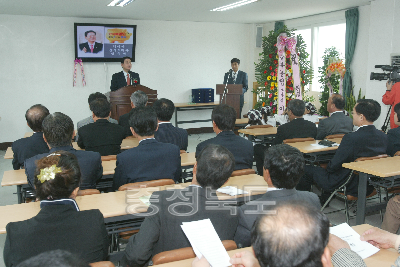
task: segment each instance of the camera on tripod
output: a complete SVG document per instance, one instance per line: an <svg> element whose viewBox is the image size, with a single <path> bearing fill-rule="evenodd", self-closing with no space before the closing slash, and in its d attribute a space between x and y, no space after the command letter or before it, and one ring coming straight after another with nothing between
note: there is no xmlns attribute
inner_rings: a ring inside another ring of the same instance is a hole
<svg viewBox="0 0 400 267"><path fill-rule="evenodd" d="M381 81L383 80L387 80L390 82L396 83L400 81L400 71L399 67L395 66L385 65L375 65L375 68L380 68L385 72L383 73L377 73L371 72L370 76L370 80L377 80Z"/></svg>

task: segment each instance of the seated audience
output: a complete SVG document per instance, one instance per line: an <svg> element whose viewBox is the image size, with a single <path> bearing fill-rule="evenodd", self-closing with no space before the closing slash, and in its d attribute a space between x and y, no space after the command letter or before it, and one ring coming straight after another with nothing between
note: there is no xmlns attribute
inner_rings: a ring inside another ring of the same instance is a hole
<svg viewBox="0 0 400 267"><path fill-rule="evenodd" d="M158 127L157 120L157 116L154 110L150 107L143 107L141 108L136 108L131 111L130 123L133 136L138 138L140 144L136 147L132 148L117 155L117 159L113 183L116 190L124 184L145 181L161 179L173 179L179 182L181 173L181 162L180 151L177 146L172 144L159 142L154 138L154 134Z"/></svg>
<svg viewBox="0 0 400 267"><path fill-rule="evenodd" d="M17 265L17 267L90 267L90 265L81 260L75 255L65 250L53 250L45 252L38 255L28 259L24 261Z"/></svg>
<svg viewBox="0 0 400 267"><path fill-rule="evenodd" d="M400 151L400 127L392 129L391 129L387 132L388 140L387 154L391 156L392 156L398 151ZM394 107L394 122L396 125L400 125L400 119L399 121L400 115L400 103L397 103Z"/></svg>
<svg viewBox="0 0 400 267"><path fill-rule="evenodd" d="M90 116L82 120L77 123L77 132L75 137L75 141L78 141L79 139L79 130L81 127L94 122L93 117L94 116ZM89 109L90 107L90 103L93 101L97 99L103 99L107 100L107 97L103 94L99 92L97 92L89 95L88 99ZM118 124L118 121L112 118L109 118L108 121L115 124Z"/></svg>
<svg viewBox="0 0 400 267"><path fill-rule="evenodd" d="M143 107L147 105L148 97L143 91L139 90L131 94L130 100L131 98L131 103L132 111L134 108ZM130 119L130 112L129 112L119 117L119 121L118 124L123 127L125 128L126 134L128 136L132 136L132 134L130 130L129 117Z"/></svg>
<svg viewBox="0 0 400 267"><path fill-rule="evenodd" d="M38 154L49 152L49 148L43 138L42 127L42 122L49 113L48 109L42 105L38 104L34 105L27 110L25 116L27 124L34 132L32 136L24 138L19 139L13 142L12 147L13 154L13 158L12 165L14 170L17 170L24 166L24 162L25 160Z"/></svg>
<svg viewBox="0 0 400 267"><path fill-rule="evenodd" d="M198 144L196 148L196 158L204 147L210 144L217 144L222 146L226 148L234 155L235 161L235 170L238 170L252 168L254 150L251 142L243 138L236 135L233 131L235 126L236 116L236 112L234 108L228 105L220 104L213 109L212 114L212 121L213 129L217 136L213 138L204 141Z"/></svg>
<svg viewBox="0 0 400 267"><path fill-rule="evenodd" d="M321 204L326 201L333 190L341 185L347 180L351 170L341 166L344 163L352 162L358 158L363 157L372 157L386 153L387 145L387 135L376 129L373 123L379 117L381 110L380 104L376 101L371 99L360 99L354 107L352 112L353 116L353 124L360 127L356 132L349 133L344 136L333 158L328 164L326 170L320 167L309 165L305 165L305 174L296 188L299 190L309 191L312 184L315 183L325 191L321 198ZM347 194L358 197L358 176L355 176L347 185ZM370 186L367 191L367 195L371 194L374 187Z"/></svg>
<svg viewBox="0 0 400 267"><path fill-rule="evenodd" d="M317 128L315 124L311 122L304 119L303 116L305 109L305 105L304 101L296 99L292 99L294 100L289 101L287 107L287 113L289 118L289 122L285 124L278 127L276 136L272 144L274 145L278 144L282 144L285 139L300 138L306 138L308 137L315 138L317 133Z"/></svg>
<svg viewBox="0 0 400 267"><path fill-rule="evenodd" d="M235 241L239 247L247 247L251 245L250 238L251 229L256 219L260 214L264 214L270 210L273 210L276 206L268 204L272 201L278 204L285 201L292 200L304 201L314 206L319 209L321 208L318 197L314 193L301 191L297 191L295 187L300 179L304 172L304 159L302 154L298 149L285 144L273 146L265 153L264 166L264 171L263 176L268 185L268 189L266 193L256 200L248 202L240 207L238 210L239 225L235 235Z"/></svg>
<svg viewBox="0 0 400 267"><path fill-rule="evenodd" d="M326 136L334 134L345 134L353 131L353 122L351 118L345 115L344 111L345 105L345 101L343 96L338 94L333 94L329 97L327 105L327 109L330 114L330 118L323 119L319 122L318 127L317 135L316 140L323 140Z"/></svg>
<svg viewBox="0 0 400 267"><path fill-rule="evenodd" d="M193 169L193 177L192 184L184 189L177 189L154 192L150 199L152 207L158 211L151 215L146 217L140 228L139 233L131 237L126 248L123 261L130 266L144 266L155 254L165 251L191 246L187 238L181 228L182 223L206 219L210 219L217 233L221 240L232 240L237 227L236 206L230 206L228 202L218 200L215 190L222 186L230 177L234 168L234 159L232 154L225 148L221 146L212 144L207 146L199 153L196 163Z"/></svg>
<svg viewBox="0 0 400 267"><path fill-rule="evenodd" d="M319 122L319 118L317 112L316 114L317 110L316 107L310 102L306 102L305 105L305 111L303 117L306 120L314 123Z"/></svg>
<svg viewBox="0 0 400 267"><path fill-rule="evenodd" d="M92 111L93 115L92 115L94 123L87 124L78 130L80 138L79 138L78 142L79 147L88 151L92 151L99 152L101 156L114 155L121 153L121 145L122 141L125 137L125 130L122 126L111 123L109 120L111 113L110 109L111 109L109 102L104 99L96 99L90 103L90 108Z"/></svg>
<svg viewBox="0 0 400 267"><path fill-rule="evenodd" d="M276 206L273 214L265 215L258 217L252 228L251 235L251 243L252 247L251 251L245 251L234 254L230 261L234 267L238 266L245 267L257 267L261 266L276 267L282 267L313 266L317 267L344 266L351 266L366 267L365 263L357 253L351 250L347 242L334 235L329 234L329 221L326 215L320 212L319 208L299 201L290 201ZM192 266L197 267L209 266L204 258L200 260L196 258L193 262Z"/></svg>
<svg viewBox="0 0 400 267"><path fill-rule="evenodd" d="M77 195L81 178L81 173L76 156L66 151L54 151L49 155L37 161L34 177L34 185L36 189L36 195L40 202L40 212L32 218L24 221L8 223L6 227L7 234L4 249L4 259L6 266L14 266L23 261L44 252L57 249L66 250L77 255L81 259L88 263L105 260L108 256L108 235L105 227L103 214L98 210L92 210L80 211L75 199Z"/></svg>
<svg viewBox="0 0 400 267"><path fill-rule="evenodd" d="M177 145L181 150L187 150L188 144L188 135L187 130L176 127L174 127L170 121L172 117L175 110L174 104L170 99L161 98L154 102L153 107L157 115L158 123L158 129L154 135L155 139L161 142L165 143L169 143Z"/></svg>
<svg viewBox="0 0 400 267"><path fill-rule="evenodd" d="M77 157L81 172L81 178L80 189L92 189L96 188L96 183L102 176L103 171L100 154L97 152L77 150L74 149L71 142L74 130L74 124L70 117L60 112L55 112L55 113L48 115L43 122L43 130L44 138L50 149L49 153L40 154L26 160L24 164L29 185L34 189L34 174L36 167L35 161L47 156L55 151L61 150L69 152L73 154Z"/></svg>

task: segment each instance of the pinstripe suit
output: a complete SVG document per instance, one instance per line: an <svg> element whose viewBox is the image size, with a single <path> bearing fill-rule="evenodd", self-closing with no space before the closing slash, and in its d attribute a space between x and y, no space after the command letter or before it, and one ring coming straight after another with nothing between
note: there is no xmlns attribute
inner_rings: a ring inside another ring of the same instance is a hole
<svg viewBox="0 0 400 267"><path fill-rule="evenodd" d="M159 142L168 143L174 144L178 146L180 150L187 150L188 142L188 134L186 130L181 128L175 127L169 122L160 122L159 125L158 129L155 133L154 135L155 139L159 141Z"/></svg>
<svg viewBox="0 0 400 267"><path fill-rule="evenodd" d="M248 88L248 76L245 72L238 70L236 78L234 83L232 77L229 77L229 72L224 74L224 83L222 84L226 84L227 81L228 83L229 84L242 84L242 93L240 96L240 113L241 113L244 103L244 93L247 92Z"/></svg>

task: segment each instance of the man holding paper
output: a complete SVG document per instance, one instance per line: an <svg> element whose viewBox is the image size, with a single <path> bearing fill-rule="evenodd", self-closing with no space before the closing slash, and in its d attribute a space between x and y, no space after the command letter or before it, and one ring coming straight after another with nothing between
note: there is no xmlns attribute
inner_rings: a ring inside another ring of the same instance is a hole
<svg viewBox="0 0 400 267"><path fill-rule="evenodd" d="M191 246L181 227L182 223L196 221L206 219L210 219L218 235L221 240L232 240L237 227L236 206L229 206L233 201L219 201L215 191L227 181L233 172L235 160L231 152L222 146L216 145L207 145L199 154L193 169L193 177L192 184L188 187L184 189L174 189L154 192L150 199L150 206L147 212L149 213L142 224L139 233L130 238L123 257L123 266L144 266L155 254L165 251ZM144 216L142 212L139 216Z"/></svg>
<svg viewBox="0 0 400 267"><path fill-rule="evenodd" d="M361 257L355 252L351 250L348 243L336 236L329 233L329 219L320 210L301 201L289 201L275 207L273 214L260 216L256 220L251 232L251 243L252 249L244 251L234 254L230 261L233 267L258 267L262 266L277 267L311 266L320 267L366 267L366 265ZM199 259L196 258L192 263L192 267L206 267L210 266L205 258Z"/></svg>

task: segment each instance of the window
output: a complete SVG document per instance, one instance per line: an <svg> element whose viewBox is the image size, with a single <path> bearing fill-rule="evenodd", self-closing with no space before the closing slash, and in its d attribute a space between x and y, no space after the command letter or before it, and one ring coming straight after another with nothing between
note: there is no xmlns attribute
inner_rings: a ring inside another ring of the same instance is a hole
<svg viewBox="0 0 400 267"><path fill-rule="evenodd" d="M340 58L344 59L345 53L345 39L346 23L341 23L337 24L325 26L311 26L307 28L295 31L295 34L301 34L304 40L307 45L307 51L311 56L310 60L314 70L314 78L310 89L314 91L321 91L321 85L318 81L319 77L318 68L323 65L322 57L326 48L329 48L333 46L337 49L340 54Z"/></svg>

